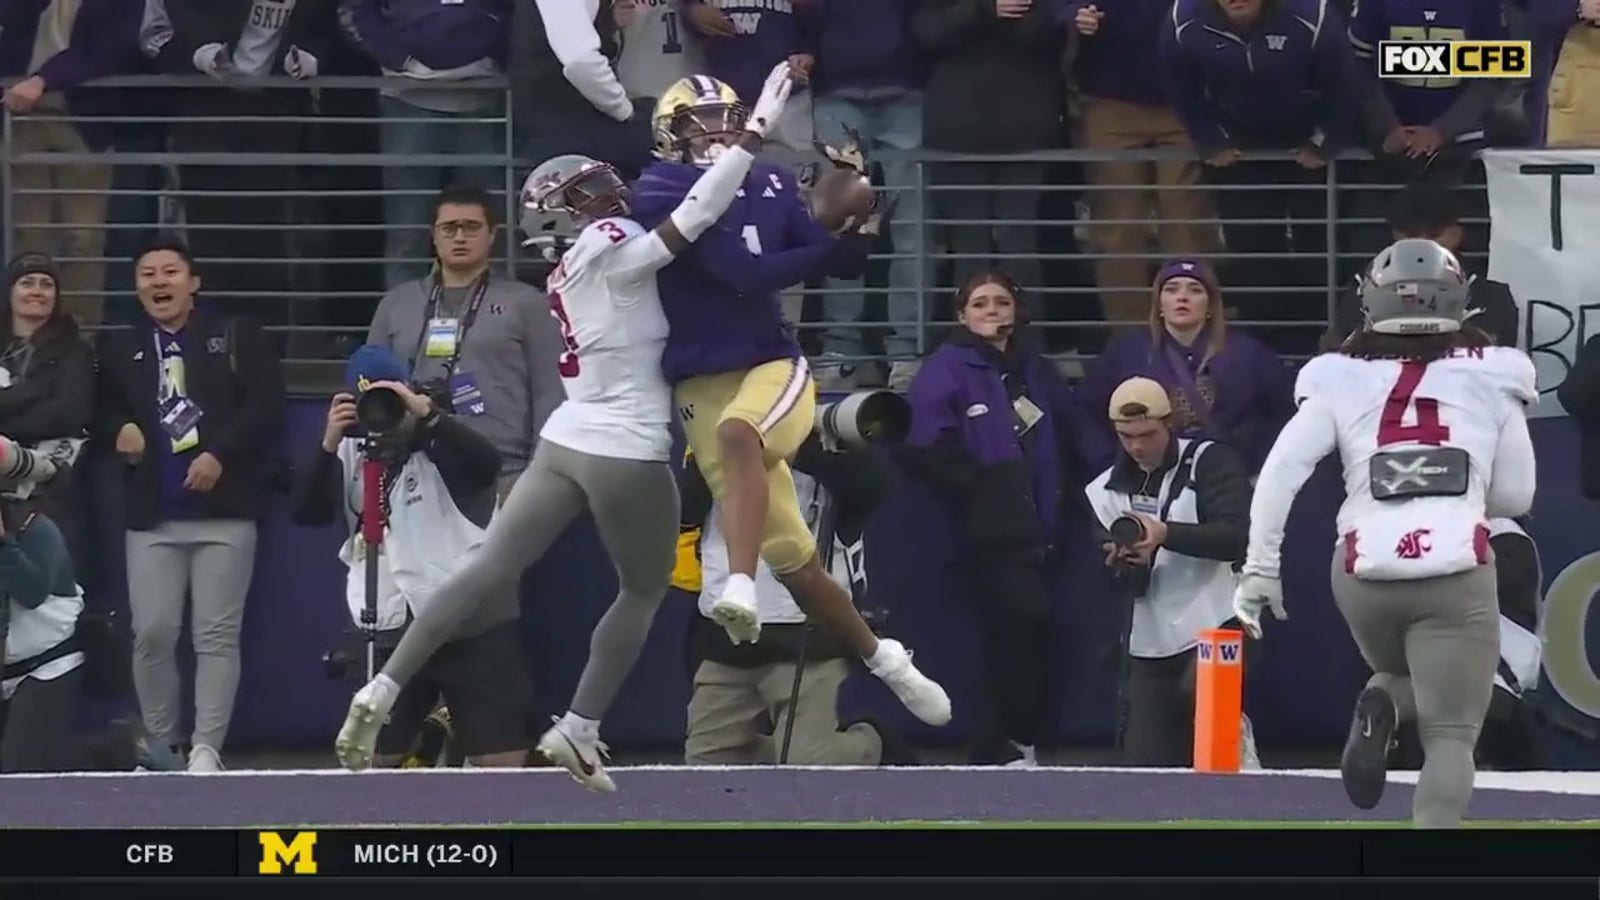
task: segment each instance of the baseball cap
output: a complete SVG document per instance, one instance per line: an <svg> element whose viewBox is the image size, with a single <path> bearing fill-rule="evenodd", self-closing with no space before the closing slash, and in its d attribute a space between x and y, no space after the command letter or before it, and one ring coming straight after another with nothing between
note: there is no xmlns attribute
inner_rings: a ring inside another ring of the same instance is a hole
<svg viewBox="0 0 1600 900"><path fill-rule="evenodd" d="M404 383L409 380L410 374L407 366L392 350L384 346L368 344L357 349L346 364L345 389L356 396L362 394L371 383L381 381L396 381Z"/></svg>
<svg viewBox="0 0 1600 900"><path fill-rule="evenodd" d="M1109 404L1109 418L1115 422L1127 422L1165 418L1171 415L1172 410L1169 396L1165 388L1157 381L1144 377L1133 377L1122 382L1112 393Z"/></svg>

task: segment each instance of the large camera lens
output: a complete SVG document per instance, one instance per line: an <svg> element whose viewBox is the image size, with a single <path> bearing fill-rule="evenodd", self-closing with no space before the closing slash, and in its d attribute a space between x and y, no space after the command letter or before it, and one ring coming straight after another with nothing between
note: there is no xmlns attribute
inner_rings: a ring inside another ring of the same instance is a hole
<svg viewBox="0 0 1600 900"><path fill-rule="evenodd" d="M1141 521L1135 517L1124 515L1117 518L1111 522L1108 530L1113 542L1124 547L1131 547L1144 537L1145 530Z"/></svg>
<svg viewBox="0 0 1600 900"><path fill-rule="evenodd" d="M357 417L359 422L369 433L382 434L394 430L403 420L407 411L404 400L397 392L387 388L373 388L363 392L357 403Z"/></svg>
<svg viewBox="0 0 1600 900"><path fill-rule="evenodd" d="M845 446L862 447L874 444L900 443L909 433L911 421L911 408L903 396L887 390L867 390L853 393L836 402L818 406L816 427L823 435Z"/></svg>

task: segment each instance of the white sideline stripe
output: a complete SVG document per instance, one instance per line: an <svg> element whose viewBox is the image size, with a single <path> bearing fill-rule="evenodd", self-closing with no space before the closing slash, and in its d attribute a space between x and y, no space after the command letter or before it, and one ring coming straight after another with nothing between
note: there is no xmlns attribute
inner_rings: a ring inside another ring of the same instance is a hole
<svg viewBox="0 0 1600 900"><path fill-rule="evenodd" d="M610 772L622 774L639 772L698 773L805 771L828 772L873 772L882 779L928 772L959 773L984 773L989 776L1025 778L1082 773L1169 774L1195 774L1189 769L1144 769L1117 767L1068 766L1016 769L976 766L924 766L897 768L830 766L639 765L607 768ZM234 770L197 775L209 778L295 778L309 776L342 776L378 774L412 777L525 777L535 775L570 778L565 769L554 767L515 769L471 769L449 768L375 769L355 774L339 768ZM1600 771L1538 771L1534 772L1479 772L1475 781L1476 789L1600 796ZM27 773L0 775L0 782L10 779L114 779L187 776L185 772L85 772L77 773ZM1336 769L1269 769L1236 773L1240 777L1300 777L1335 779L1341 777ZM1390 772L1388 780L1393 783L1415 784L1419 773L1412 771Z"/></svg>

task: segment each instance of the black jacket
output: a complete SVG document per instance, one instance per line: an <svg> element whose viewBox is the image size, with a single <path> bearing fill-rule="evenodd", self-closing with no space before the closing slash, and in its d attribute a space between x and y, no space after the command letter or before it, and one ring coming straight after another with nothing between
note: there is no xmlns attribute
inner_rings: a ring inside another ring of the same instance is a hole
<svg viewBox="0 0 1600 900"><path fill-rule="evenodd" d="M515 0L509 36L508 75L511 92L512 116L518 146L534 135L546 132L558 123L610 122L610 117L597 109L568 80L546 34L543 19L534 0ZM601 53L614 64L621 53L612 8L614 0L601 0L595 26L601 41Z"/></svg>
<svg viewBox="0 0 1600 900"><path fill-rule="evenodd" d="M811 476L833 499L835 537L848 546L860 539L870 518L891 488L893 475L889 465L873 451L851 450L835 453L824 450L817 434L813 434L800 446L792 465L794 469ZM702 658L746 669L800 659L802 647L808 662L850 657L843 645L829 633L817 627L807 639L804 624L764 624L759 643L734 645L723 628L698 613L693 618L690 634L691 671ZM690 461L679 471L680 529L703 529L712 507L712 496L697 465Z"/></svg>
<svg viewBox="0 0 1600 900"><path fill-rule="evenodd" d="M1063 135L1064 87L1061 64L1066 32L1054 22L1054 4L1038 0L1024 17L1014 20L999 20L994 0L925 0L912 19L913 36L932 61L924 95L924 146L930 150L979 153L1012 153L1059 147Z"/></svg>
<svg viewBox="0 0 1600 900"><path fill-rule="evenodd" d="M32 353L20 378L13 372L15 384L0 391L0 433L24 445L55 438L83 436L90 427L94 416L95 384L93 353L81 337L74 319L62 316L46 324L32 338Z"/></svg>
<svg viewBox="0 0 1600 900"><path fill-rule="evenodd" d="M162 0L173 29L173 36L155 55L155 64L160 71L174 74L197 75L193 60L195 51L208 44L219 43L231 48L240 38L253 7L253 0ZM322 66L331 58L337 36L337 0L297 0L278 44L272 75L285 75L284 60L291 47L296 46L316 57Z"/></svg>
<svg viewBox="0 0 1600 900"><path fill-rule="evenodd" d="M222 465L222 475L212 490L201 495L203 517L256 519L262 516L283 434L285 409L285 383L280 359L269 337L252 321L219 317L196 309L186 327L185 355L186 394L203 413L198 428L201 451L213 454ZM99 372L99 403L94 436L106 452L113 452L117 432L126 424L136 424L143 433L148 450L140 462L124 465L126 528L145 531L158 524L161 495L160 457L151 449L152 442L167 439L158 414L159 359L155 349L155 325L147 318L128 331L109 334L102 339Z"/></svg>
<svg viewBox="0 0 1600 900"><path fill-rule="evenodd" d="M1557 391L1557 397L1579 430L1580 485L1583 494L1587 499L1600 500L1600 334L1589 338L1580 349L1564 381Z"/></svg>
<svg viewBox="0 0 1600 900"><path fill-rule="evenodd" d="M1248 472L1239 456L1225 445L1213 441L1194 462L1192 487L1196 495L1197 523L1168 522L1166 538L1160 549L1186 556L1242 564L1248 546L1250 509L1253 493ZM1113 464L1107 487L1109 491L1122 494L1154 493L1165 476L1180 460L1175 439L1169 446L1165 460L1155 472L1147 474L1123 452ZM1096 535L1101 544L1111 539L1097 522Z"/></svg>
<svg viewBox="0 0 1600 900"><path fill-rule="evenodd" d="M452 500L465 517L481 527L487 527L495 506L497 482L501 467L500 454L492 443L454 416L442 415L431 425L419 429L410 443L411 452L423 452L438 469ZM336 523L345 500L345 476L337 453L329 453L319 445L298 470L291 491L289 516L295 524L307 527L321 527Z"/></svg>
<svg viewBox="0 0 1600 900"><path fill-rule="evenodd" d="M1472 324L1488 333L1498 345L1516 346L1520 314L1510 287L1506 283L1475 276L1469 284L1468 311L1480 311L1469 320ZM1332 323L1322 342L1322 349L1326 351L1337 349L1361 324L1363 316L1360 300L1355 285L1347 288L1339 295Z"/></svg>

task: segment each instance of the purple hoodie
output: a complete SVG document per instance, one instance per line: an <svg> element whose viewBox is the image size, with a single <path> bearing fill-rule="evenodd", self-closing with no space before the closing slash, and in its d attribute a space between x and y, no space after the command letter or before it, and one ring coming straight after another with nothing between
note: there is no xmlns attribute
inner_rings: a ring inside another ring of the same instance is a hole
<svg viewBox="0 0 1600 900"><path fill-rule="evenodd" d="M912 36L910 23L918 0L812 0L819 6L820 20L816 44L816 65L813 78L813 90L819 95L838 91L875 92L888 89L919 90L926 76L923 60Z"/></svg>
<svg viewBox="0 0 1600 900"><path fill-rule="evenodd" d="M733 22L736 33L729 37L706 37L701 44L709 74L729 84L747 107L755 103L770 72L777 63L795 54L815 52L817 0L683 0L683 12L687 18L690 6L701 3L719 9Z"/></svg>
<svg viewBox="0 0 1600 900"><path fill-rule="evenodd" d="M132 74L140 70L139 32L143 5L129 0L83 0L72 27L67 48L44 62L36 73L26 71L32 57L39 21L51 0L0 0L0 78L39 74L50 91L66 91L68 110L79 116L110 116L127 112L121 90L102 88L79 89L86 82L115 75ZM76 124L86 143L94 150L106 149L113 139L113 124L108 121Z"/></svg>
<svg viewBox="0 0 1600 900"><path fill-rule="evenodd" d="M1255 338L1238 331L1229 331L1221 350L1203 369L1215 386L1215 398L1207 417L1185 417L1176 423L1179 436L1228 442L1245 460L1251 472L1258 471L1280 429L1292 415L1294 374L1277 354ZM1175 410L1196 405L1187 398L1198 390L1199 362L1208 338L1204 331L1189 348L1166 336L1157 346L1149 330L1142 329L1115 339L1089 368L1076 393L1090 415L1106 429L1111 429L1106 414L1112 392L1125 379L1141 375L1159 381L1173 397Z"/></svg>
<svg viewBox="0 0 1600 900"><path fill-rule="evenodd" d="M443 3L438 0L351 0L340 11L346 30L351 32L381 66L392 71L402 70L408 57L432 69L441 71L459 68L486 58L504 66L511 13L511 0L463 0L457 3Z"/></svg>
<svg viewBox="0 0 1600 900"><path fill-rule="evenodd" d="M1075 17L1084 7L1095 6L1104 14L1098 30L1092 36L1079 36L1079 46L1071 71L1081 91L1087 95L1153 107L1168 107L1159 66L1152 64L1157 56L1162 28L1167 25L1174 0L1056 0L1056 20L1066 34L1076 34Z"/></svg>

